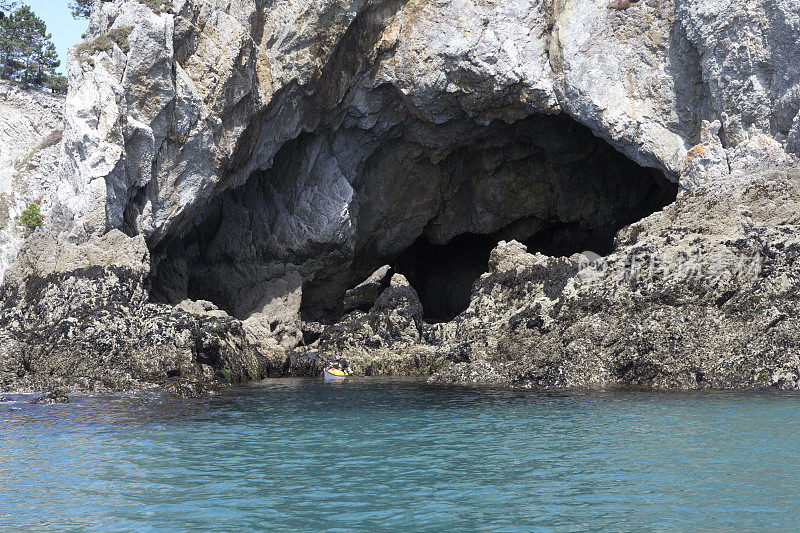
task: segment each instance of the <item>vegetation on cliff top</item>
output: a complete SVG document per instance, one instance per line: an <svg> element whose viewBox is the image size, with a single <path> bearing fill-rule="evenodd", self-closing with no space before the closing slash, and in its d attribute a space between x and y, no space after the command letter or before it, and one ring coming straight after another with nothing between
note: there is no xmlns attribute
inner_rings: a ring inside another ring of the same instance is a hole
<svg viewBox="0 0 800 533"><path fill-rule="evenodd" d="M91 16L93 0L72 0L69 5L72 13L75 18L87 18ZM157 13L168 13L172 11L172 0L138 0L140 3L145 5Z"/></svg>
<svg viewBox="0 0 800 533"><path fill-rule="evenodd" d="M128 39L133 30L133 26L124 26L112 29L105 33L100 35L92 40L82 43L75 48L75 56L80 59L86 59L90 56L101 51L110 52L116 44L124 53L130 52L130 47Z"/></svg>
<svg viewBox="0 0 800 533"><path fill-rule="evenodd" d="M56 72L60 62L51 34L47 32L46 24L27 6L23 5L11 13L0 18L0 77L20 82L30 86L44 87L58 93L66 92L67 83L64 76ZM7 3L0 5L0 9L8 7Z"/></svg>

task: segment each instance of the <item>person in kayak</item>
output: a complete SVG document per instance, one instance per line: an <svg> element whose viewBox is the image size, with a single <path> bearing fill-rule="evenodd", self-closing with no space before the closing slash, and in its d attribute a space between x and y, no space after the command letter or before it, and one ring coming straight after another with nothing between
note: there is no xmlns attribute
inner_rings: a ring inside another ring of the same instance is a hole
<svg viewBox="0 0 800 533"><path fill-rule="evenodd" d="M348 365L349 367L347 360L338 352L331 363L332 367L343 371L347 371Z"/></svg>

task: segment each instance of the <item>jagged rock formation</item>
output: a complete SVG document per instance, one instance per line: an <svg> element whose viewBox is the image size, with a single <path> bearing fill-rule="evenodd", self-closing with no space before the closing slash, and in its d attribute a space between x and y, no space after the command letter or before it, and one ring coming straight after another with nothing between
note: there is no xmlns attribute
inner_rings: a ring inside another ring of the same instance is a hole
<svg viewBox="0 0 800 533"><path fill-rule="evenodd" d="M58 241L53 233L39 230L26 243L7 275L0 292L0 390L72 390L101 392L157 388L183 394L197 394L217 384L257 379L266 375L268 362L248 344L241 323L228 317L193 314L177 308L148 303L149 253L142 237L131 238L115 230L80 246Z"/></svg>
<svg viewBox="0 0 800 533"><path fill-rule="evenodd" d="M320 353L327 359L331 359L337 354L346 354L351 370L362 375L429 375L450 362L446 355L423 342L423 307L416 292L405 277L399 274L394 274L388 287L382 292L368 312L354 311L346 315L336 324L326 328L317 344Z"/></svg>
<svg viewBox="0 0 800 533"><path fill-rule="evenodd" d="M81 54L69 63L71 90L66 117L67 158L62 176L77 192L64 203L78 213L76 232L115 229L144 234L154 255L157 297L174 304L186 298L209 300L241 320L263 309L262 301L243 302L240 293L267 293L272 279L301 276L303 311L310 318L332 319L339 313L342 294L382 264L394 261L420 237L437 246L468 233L526 241L559 225L600 230L600 241L671 200L664 176L691 188L767 157L789 158L797 149L800 102L795 58L799 44L784 36L798 34L797 0L726 2L707 0L669 2L644 0L616 10L601 0L572 0L501 2L397 0L347 2L327 0L312 6L296 1L219 3L199 0L174 0L168 12L156 12L136 0L105 2L92 18L88 40L113 30L127 35L125 46Z"/></svg>
<svg viewBox="0 0 800 533"><path fill-rule="evenodd" d="M800 311L800 251L798 206L800 201L800 168L737 176L722 186L690 192L664 210L628 227L618 235L618 250L593 265L580 264L579 258L555 258L529 254L519 245L502 243L492 254L491 271L476 284L469 309L446 327L438 340L464 360L442 371L435 379L439 381L498 383L529 387L621 386L632 385L657 388L800 388L800 326L794 318Z"/></svg>
<svg viewBox="0 0 800 533"><path fill-rule="evenodd" d="M355 287L345 292L343 300L343 307L345 312L349 312L355 310L367 311L372 308L378 298L389 285L391 281L390 275L391 269L391 265L383 265L366 279Z"/></svg>
<svg viewBox="0 0 800 533"><path fill-rule="evenodd" d="M356 314L327 329L320 343L321 353L343 352L363 371L407 372L412 363L422 361L427 372L443 366L432 379L441 383L476 383L537 388L635 386L654 388L800 388L800 325L792 318L800 312L800 210L800 170L796 167L735 175L723 186L702 188L682 196L674 204L619 232L616 251L603 258L581 256L559 257L531 254L518 241L502 242L492 251L487 272L475 283L469 308L450 322L426 327L425 336L406 338L395 350L406 354L405 359L394 354L388 330L376 328L377 305L368 315ZM399 371L398 359L407 366Z"/></svg>
<svg viewBox="0 0 800 533"><path fill-rule="evenodd" d="M741 178L769 164L796 165L800 148L799 0L614 0L527 0L500 2L469 0L320 0L314 4L293 0L171 0L158 9L140 0L97 2L85 44L71 52L57 211L63 240L84 244L114 229L145 240L150 257L148 305L137 300L136 313L179 313L193 318L192 335L200 335L206 324L227 324L213 338L234 338L246 360L263 357L266 373L295 375L318 370L297 348L311 343L324 355L345 350L362 372L430 372L453 363L438 379L553 386L635 383L651 386L798 386L793 364L794 330L779 319L762 346L743 328L748 312L766 320L768 312L739 294L746 290L782 301L779 313L793 312L794 301L775 276L794 276L791 242L769 224L791 225L782 206L794 205L792 178L770 174L751 182ZM692 250L707 267L741 243L747 248L757 239L746 232L754 223L768 239L762 250L776 256L775 269L758 273L765 285L736 280L724 289L708 277L692 283L668 274L644 288L611 279L584 281L576 253L590 248L617 265L646 242L649 254L675 265ZM405 279L356 303L345 294L383 264ZM695 321L685 335L660 319ZM754 190L782 208L769 215ZM198 375L198 355L184 355L192 375ZM509 244L489 254L497 242L514 240L538 255ZM760 218L739 213L736 202L751 206ZM491 274L477 279L488 260ZM34 312L24 307L20 325ZM55 284L54 295L72 286Z"/></svg>
<svg viewBox="0 0 800 533"><path fill-rule="evenodd" d="M58 170L62 155L63 115L64 97L49 94L36 89L23 87L12 82L0 80L0 281L23 242L23 232L17 225L17 219L30 202L39 204L42 212L48 220L55 205L58 192Z"/></svg>

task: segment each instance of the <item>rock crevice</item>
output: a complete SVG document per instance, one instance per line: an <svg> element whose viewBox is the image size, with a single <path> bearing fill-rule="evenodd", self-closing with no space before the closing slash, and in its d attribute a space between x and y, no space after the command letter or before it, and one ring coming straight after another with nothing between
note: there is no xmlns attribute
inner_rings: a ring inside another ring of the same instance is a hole
<svg viewBox="0 0 800 533"><path fill-rule="evenodd" d="M361 354L361 368L370 372L432 372L452 363L450 378L548 386L641 383L657 386L762 386L764 378L745 379L692 354L670 355L653 343L680 343L679 332L647 324L684 317L737 329L745 311L735 306L741 285L720 288L702 279L695 294L666 287L631 292L614 282L577 283L575 253L590 250L614 263L633 249L674 263L683 252L707 253L686 240L689 232L716 251L730 249L698 229L722 227L733 238L736 219L713 207L720 190L755 206L744 190L788 181L763 169L796 165L800 141L799 0L642 0L635 2L568 0L459 0L253 1L173 0L166 13L135 0L97 2L88 30L88 41L112 31L128 36L109 50L73 50L68 63L69 91L64 112L63 157L57 188L41 187L54 241L89 247L98 239L125 234L148 250L148 266L130 258L133 276L113 270L98 255L95 266L9 281L7 295L29 289L67 295L75 287L92 287L111 298L114 277L148 285L135 291L138 328L181 326L182 375L233 372L232 377L312 372L317 364L297 357L306 342ZM258 360L259 370L234 370L188 345L200 339L241 348L244 360ZM346 295L384 264L409 285L385 286L388 275ZM774 378L780 354L740 337L739 349L760 350ZM783 242L764 214L765 251ZM589 333L616 352L592 356L586 345ZM622 319L646 321L629 332L635 343L623 345ZM24 325L37 309L9 304ZM3 247L2 270L22 242ZM106 319L119 326L123 307L111 309ZM774 193L779 205L790 205L793 197ZM768 329L792 335L780 320ZM732 361L739 357L712 338ZM776 316L793 310L788 298ZM740 318L716 314L719 309L735 311ZM676 300L695 302L674 312ZM508 242L528 246L528 256ZM359 342L374 351L358 353ZM770 325L775 316L757 315Z"/></svg>

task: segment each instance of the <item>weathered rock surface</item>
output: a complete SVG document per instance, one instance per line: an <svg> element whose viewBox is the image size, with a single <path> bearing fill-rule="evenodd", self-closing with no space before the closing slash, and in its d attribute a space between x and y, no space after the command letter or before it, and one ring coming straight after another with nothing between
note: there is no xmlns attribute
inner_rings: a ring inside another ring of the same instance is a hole
<svg viewBox="0 0 800 533"><path fill-rule="evenodd" d="M48 225L51 221L51 213L57 204L59 164L62 157L62 146L64 97L21 86L11 82L0 80L0 281L22 245L24 232L17 224L18 217L30 203L38 203Z"/></svg>
<svg viewBox="0 0 800 533"><path fill-rule="evenodd" d="M226 316L191 313L178 308L148 303L149 253L142 237L129 238L116 230L80 246L57 240L53 233L39 230L26 242L0 289L0 390L29 391L43 390L116 391L157 388L183 394L195 394L218 384L257 379L266 375L267 363L248 343L241 323Z"/></svg>
<svg viewBox="0 0 800 533"><path fill-rule="evenodd" d="M59 389L54 389L54 390L44 394L35 399L32 403L43 405L58 404L69 403L69 398L64 392Z"/></svg>
<svg viewBox="0 0 800 533"><path fill-rule="evenodd" d="M116 228L145 235L157 266L155 292L174 305L186 298L209 300L242 321L259 312L260 302L241 299L241 295L261 292L263 284L295 270L302 278L304 311L313 319L329 319L345 292L382 264L391 263L419 237L441 245L460 235L477 234L524 241L560 225L597 229L606 237L671 200L655 183L665 175L689 190L765 160L790 160L800 144L800 76L796 67L799 0L691 0L630 2L616 10L605 0L403 1L229 2L174 0L166 13L134 0L103 2L90 21L89 40L110 31L130 30L125 46L71 58L65 132L67 156L61 175L74 194L63 202L75 214L74 235Z"/></svg>
<svg viewBox="0 0 800 533"><path fill-rule="evenodd" d="M657 388L800 388L800 326L794 318L800 311L800 210L800 169L796 168L736 176L724 185L689 192L666 209L624 229L618 237L618 250L593 265L580 265L578 258L549 258L526 253L519 245L502 243L493 254L491 271L476 284L470 309L445 326L437 340L447 349L459 348L450 360L463 359L435 376L435 381L493 383L527 387L584 387L637 386Z"/></svg>

